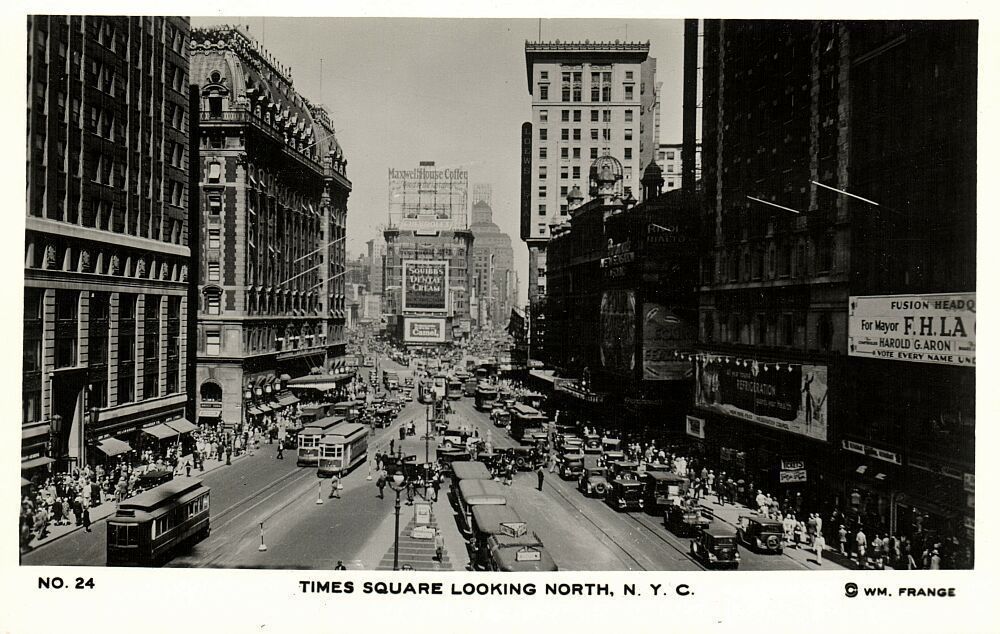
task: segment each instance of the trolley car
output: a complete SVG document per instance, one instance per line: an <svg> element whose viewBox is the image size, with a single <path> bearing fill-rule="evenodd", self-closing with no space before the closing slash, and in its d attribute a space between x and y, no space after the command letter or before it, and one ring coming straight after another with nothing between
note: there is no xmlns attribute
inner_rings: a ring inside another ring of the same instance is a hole
<svg viewBox="0 0 1000 634"><path fill-rule="evenodd" d="M297 466L317 466L319 462L321 439L326 435L330 433L333 427L345 421L342 417L327 417L314 422L302 429L298 435L298 447Z"/></svg>
<svg viewBox="0 0 1000 634"><path fill-rule="evenodd" d="M317 475L321 477L329 477L347 472L366 460L367 456L369 429L366 425L358 423L343 423L333 428L321 439Z"/></svg>
<svg viewBox="0 0 1000 634"><path fill-rule="evenodd" d="M177 550L191 545L207 537L210 532L209 499L210 489L197 480L184 479L171 481L121 502L116 512L107 522L107 566L155 566L168 561Z"/></svg>

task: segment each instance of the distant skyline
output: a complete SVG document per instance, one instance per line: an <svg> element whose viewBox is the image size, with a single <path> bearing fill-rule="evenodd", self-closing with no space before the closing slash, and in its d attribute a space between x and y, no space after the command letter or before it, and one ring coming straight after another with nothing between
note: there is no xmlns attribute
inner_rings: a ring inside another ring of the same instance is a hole
<svg viewBox="0 0 1000 634"><path fill-rule="evenodd" d="M285 67L291 69L294 87L310 101L324 105L331 114L339 141L344 148L353 189L348 205L348 253L351 258L364 251L365 244L388 219L388 169L416 166L420 160L431 160L443 167L463 166L469 170L470 193L475 183L491 184L494 221L513 239L515 266L524 285L527 279L527 249L519 238L520 126L531 117L524 53L525 39L551 41L650 41L651 56L657 58L657 82L662 82L661 142L681 141L681 80L683 24L682 20L586 19L303 18L244 16L192 17L192 27L242 24ZM520 291L519 304L526 302L526 288ZM205 78L191 77L194 84Z"/></svg>

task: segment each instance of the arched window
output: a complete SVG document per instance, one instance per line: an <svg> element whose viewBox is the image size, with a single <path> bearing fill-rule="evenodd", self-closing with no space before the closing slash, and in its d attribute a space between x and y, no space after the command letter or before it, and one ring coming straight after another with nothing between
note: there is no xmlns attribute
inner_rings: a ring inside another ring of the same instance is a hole
<svg viewBox="0 0 1000 634"><path fill-rule="evenodd" d="M207 381L200 386L200 396L202 402L221 402L223 391L220 385L211 381Z"/></svg>

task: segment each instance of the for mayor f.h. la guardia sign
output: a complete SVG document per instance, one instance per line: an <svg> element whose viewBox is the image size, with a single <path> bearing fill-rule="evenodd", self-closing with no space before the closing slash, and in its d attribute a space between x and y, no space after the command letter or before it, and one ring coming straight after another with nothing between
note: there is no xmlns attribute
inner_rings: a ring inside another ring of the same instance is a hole
<svg viewBox="0 0 1000 634"><path fill-rule="evenodd" d="M875 296L850 296L849 315L848 354L852 356L904 361L974 367L976 362L976 293L970 293Z"/></svg>

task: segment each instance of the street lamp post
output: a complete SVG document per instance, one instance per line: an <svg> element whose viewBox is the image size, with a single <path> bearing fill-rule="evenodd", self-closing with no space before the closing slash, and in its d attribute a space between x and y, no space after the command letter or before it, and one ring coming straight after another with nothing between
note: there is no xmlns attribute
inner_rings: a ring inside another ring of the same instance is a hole
<svg viewBox="0 0 1000 634"><path fill-rule="evenodd" d="M424 499L427 500L427 494L429 475L429 464L430 466L429 453L430 421L431 417L430 406L428 405L425 421L425 467L424 490Z"/></svg>
<svg viewBox="0 0 1000 634"><path fill-rule="evenodd" d="M389 483L395 494L395 502L394 506L395 518L394 546L393 563L393 571L399 570L398 561L399 535L399 522L401 506L400 505L400 495L404 487L405 479L404 475L398 470L391 478Z"/></svg>

